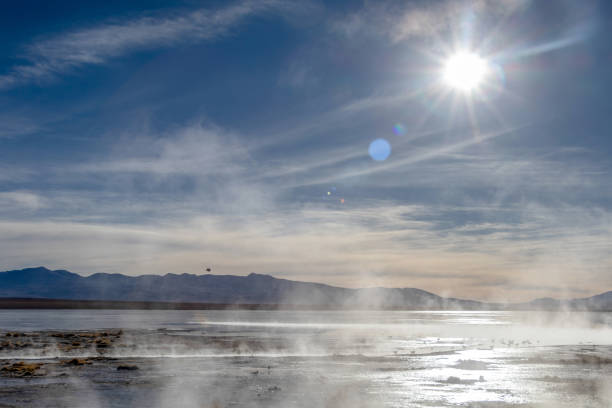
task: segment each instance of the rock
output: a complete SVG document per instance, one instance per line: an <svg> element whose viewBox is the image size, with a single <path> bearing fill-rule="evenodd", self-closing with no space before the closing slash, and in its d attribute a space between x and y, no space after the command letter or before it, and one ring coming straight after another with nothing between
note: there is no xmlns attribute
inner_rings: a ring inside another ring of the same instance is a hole
<svg viewBox="0 0 612 408"><path fill-rule="evenodd" d="M73 358L74 359L62 361L62 364L66 365L79 366L92 364L92 362L87 359L83 359Z"/></svg>
<svg viewBox="0 0 612 408"><path fill-rule="evenodd" d="M449 376L446 382L450 384L461 384L461 379L458 377L453 376Z"/></svg>
<svg viewBox="0 0 612 408"><path fill-rule="evenodd" d="M134 365L121 365L117 367L118 372L119 371L131 371L138 370L139 368L138 366Z"/></svg>

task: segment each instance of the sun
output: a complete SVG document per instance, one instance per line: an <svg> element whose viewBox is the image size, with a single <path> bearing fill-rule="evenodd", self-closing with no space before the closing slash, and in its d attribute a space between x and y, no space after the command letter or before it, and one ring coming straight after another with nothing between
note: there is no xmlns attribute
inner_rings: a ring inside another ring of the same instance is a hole
<svg viewBox="0 0 612 408"><path fill-rule="evenodd" d="M443 75L444 81L451 87L464 92L471 92L480 86L488 73L488 65L485 59L474 53L470 52L458 52L447 59L444 66Z"/></svg>

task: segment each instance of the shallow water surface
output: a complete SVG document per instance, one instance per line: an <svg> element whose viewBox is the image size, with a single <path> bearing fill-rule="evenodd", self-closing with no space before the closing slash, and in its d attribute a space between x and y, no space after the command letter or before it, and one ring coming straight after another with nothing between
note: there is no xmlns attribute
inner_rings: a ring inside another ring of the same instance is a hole
<svg viewBox="0 0 612 408"><path fill-rule="evenodd" d="M458 312L370 311L365 312L237 311L2 310L0 318L0 345L0 365L7 367L20 361L40 363L41 367L28 377L6 373L0 377L0 406L39 407L121 406L146 407L381 407L490 407L523 406L560 407L612 407L612 326L610 313L557 313L465 311ZM85 364L70 363L71 359L88 359ZM119 366L138 369L121 370Z"/></svg>

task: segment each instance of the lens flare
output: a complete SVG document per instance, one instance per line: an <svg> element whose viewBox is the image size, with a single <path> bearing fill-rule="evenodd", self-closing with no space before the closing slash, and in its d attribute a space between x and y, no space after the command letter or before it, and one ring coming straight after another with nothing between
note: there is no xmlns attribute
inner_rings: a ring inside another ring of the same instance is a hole
<svg viewBox="0 0 612 408"><path fill-rule="evenodd" d="M378 138L371 142L369 146L368 152L372 159L378 161L382 161L386 160L389 156L391 152L391 147L388 141L382 138Z"/></svg>
<svg viewBox="0 0 612 408"><path fill-rule="evenodd" d="M404 125L400 123L396 123L393 128L394 133L399 136L401 136L405 134L406 132L405 126Z"/></svg>

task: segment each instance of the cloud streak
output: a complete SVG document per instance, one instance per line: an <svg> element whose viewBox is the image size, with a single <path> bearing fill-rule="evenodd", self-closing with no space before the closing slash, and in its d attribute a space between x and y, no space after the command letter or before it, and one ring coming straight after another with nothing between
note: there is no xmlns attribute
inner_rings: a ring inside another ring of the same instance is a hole
<svg viewBox="0 0 612 408"><path fill-rule="evenodd" d="M497 221L493 223L472 222L463 228L440 228L436 225L440 214L455 211L449 206L411 206L379 202L339 209L311 206L281 212L271 207L266 214L247 218L236 224L226 215L199 215L186 219L166 219L156 224L141 225L78 223L72 221L18 222L1 222L3 261L8 265L22 266L23 259L87 273L101 271L133 274L150 273L199 273L203 264L212 265L216 273L245 274L249 272L263 272L282 277L347 285L347 274L352 286L415 286L445 294L498 299L505 297L525 299L533 296L564 292L571 296L573 289L595 293L604 285L612 284L605 273L612 262L608 252L612 228L610 212L584 216L579 208L567 208L550 218L550 208L533 206L520 210L524 221L519 225ZM526 291L528 284L535 289Z"/></svg>
<svg viewBox="0 0 612 408"><path fill-rule="evenodd" d="M44 200L38 195L30 192L24 191L6 191L4 192L0 192L0 206L5 208L16 207L19 209L32 210L37 210L44 206Z"/></svg>
<svg viewBox="0 0 612 408"><path fill-rule="evenodd" d="M67 169L51 184L68 186L66 191L33 192L19 191L0 193L3 210L1 249L6 268L43 264L87 273L97 271L139 273L199 272L202 263L213 264L217 273L268 273L283 277L346 285L348 275L353 286L415 286L447 295L495 299L510 298L515 300L560 293L575 294L573 287L595 293L606 281L606 269L612 262L608 254L612 232L612 215L605 209L586 211L583 203L565 203L559 198L582 183L582 176L552 159L552 152L544 158L522 157L520 162L501 152L480 157L458 152L476 144L473 139L452 144L433 137L424 151L437 154L409 154L396 165L366 175L377 177L359 182L361 197L350 197L345 204L307 199L303 202L287 201L282 192L295 192L290 179L295 173L316 180L326 177L337 164L354 153L354 145L316 156L291 155L282 165L263 166L251 154L237 134L197 124L167 133L126 137L104 157ZM367 196L368 182L402 191L424 184L440 192L435 203L407 205L405 201L379 195ZM477 185L497 190L494 197L462 199L453 195ZM598 287L580 284L578 276L591 276ZM526 187L553 200L539 203ZM70 184L90 185L90 191L70 191ZM527 199L520 202L506 199L517 191ZM290 169L270 177L273 167ZM599 188L594 179L588 189ZM563 173L564 183L555 182ZM453 292L445 290L452 281ZM407 165L413 165L407 177Z"/></svg>
<svg viewBox="0 0 612 408"><path fill-rule="evenodd" d="M457 32L461 26L462 18L468 14L477 14L500 17L516 12L524 8L530 2L527 0L447 0L438 2L426 2L422 4L407 2L401 2L369 3L361 10L335 22L331 26L333 31L341 33L349 38L358 35L381 35L386 37L394 43L416 38L425 38L439 35L443 31Z"/></svg>
<svg viewBox="0 0 612 408"><path fill-rule="evenodd" d="M238 25L249 17L266 13L286 11L290 9L288 2L275 0L252 1L246 0L215 10L200 9L182 13L176 12L169 16L159 17L145 16L130 20L103 23L94 27L85 28L42 39L27 46L23 59L27 62L13 66L11 70L0 77L0 90L27 83L46 81L88 65L99 65L131 52L175 45L179 43L209 41L231 34Z"/></svg>

